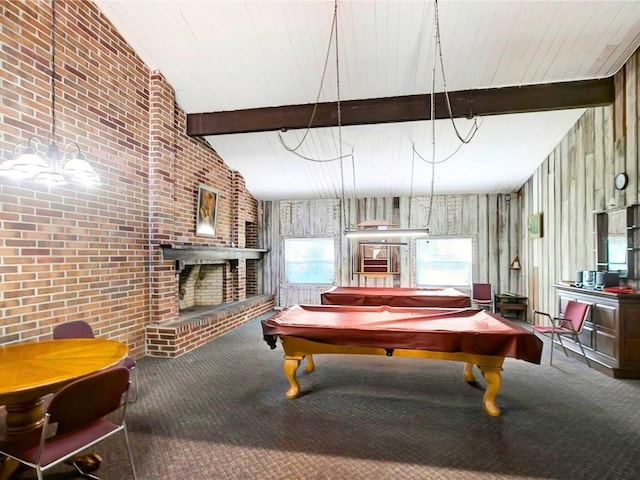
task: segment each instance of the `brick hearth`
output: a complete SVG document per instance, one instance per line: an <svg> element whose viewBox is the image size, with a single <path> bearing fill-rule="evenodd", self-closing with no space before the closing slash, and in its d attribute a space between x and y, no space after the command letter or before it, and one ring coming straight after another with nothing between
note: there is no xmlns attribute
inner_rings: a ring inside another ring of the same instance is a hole
<svg viewBox="0 0 640 480"><path fill-rule="evenodd" d="M159 325L147 325L145 333L147 355L166 358L177 357L194 349L212 340L258 316L268 312L274 308L274 301L272 295L257 295L245 300L221 305L214 307L194 307L180 314L175 320Z"/></svg>

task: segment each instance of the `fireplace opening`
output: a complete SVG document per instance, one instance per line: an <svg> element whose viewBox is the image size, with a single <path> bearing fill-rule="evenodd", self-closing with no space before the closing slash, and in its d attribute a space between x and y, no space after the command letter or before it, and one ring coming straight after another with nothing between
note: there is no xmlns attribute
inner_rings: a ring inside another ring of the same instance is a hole
<svg viewBox="0 0 640 480"><path fill-rule="evenodd" d="M172 317L168 321L182 321L213 311L219 311L252 298L261 296L262 284L260 280L262 264L262 257L267 250L255 248L180 246L167 246L162 247L164 260L173 260L175 272L174 283L175 292Z"/></svg>
<svg viewBox="0 0 640 480"><path fill-rule="evenodd" d="M222 304L225 300L225 270L226 264L199 264L185 265L179 276L179 289L178 296L180 313L199 310L201 309L197 307L210 307Z"/></svg>

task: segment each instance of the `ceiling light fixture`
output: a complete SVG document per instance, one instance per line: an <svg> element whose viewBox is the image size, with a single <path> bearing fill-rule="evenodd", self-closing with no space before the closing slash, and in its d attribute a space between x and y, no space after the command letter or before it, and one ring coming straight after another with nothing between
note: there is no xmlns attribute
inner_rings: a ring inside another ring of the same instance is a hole
<svg viewBox="0 0 640 480"><path fill-rule="evenodd" d="M89 186L101 184L100 178L87 160L86 156L77 143L70 143L64 148L62 157L55 141L56 135L56 97L55 93L56 81L56 64L55 60L56 48L56 40L55 33L56 27L55 0L51 0L51 10L50 59L51 132L48 149L45 153L40 153L43 143L32 135L26 142L17 144L14 148L11 158L0 164L0 175L16 179L24 179L55 186L61 186L69 182L83 184Z"/></svg>
<svg viewBox="0 0 640 480"><path fill-rule="evenodd" d="M398 237L429 237L429 228L421 229L411 229L388 228L381 226L376 229L358 230L345 230L344 234L346 238L354 238L358 239L369 238L377 238L375 239Z"/></svg>
<svg viewBox="0 0 640 480"><path fill-rule="evenodd" d="M378 240L366 240L358 242L360 246L408 246L407 242L396 241Z"/></svg>

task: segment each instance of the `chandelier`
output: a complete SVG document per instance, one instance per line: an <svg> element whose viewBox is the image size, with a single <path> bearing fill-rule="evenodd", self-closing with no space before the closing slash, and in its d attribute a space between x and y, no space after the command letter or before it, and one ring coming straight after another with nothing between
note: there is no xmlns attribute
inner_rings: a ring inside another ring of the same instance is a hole
<svg viewBox="0 0 640 480"><path fill-rule="evenodd" d="M50 40L50 67L51 129L48 147L44 150L45 145L37 137L32 136L25 142L15 145L11 157L0 164L0 175L16 179L23 179L55 186L65 185L70 182L89 186L101 184L100 179L98 175L89 163L86 156L77 143L69 143L61 152L55 141L56 135L56 97L55 93L56 79L56 64L55 60L56 46L55 30L56 30L55 0L51 0L51 12L52 18Z"/></svg>

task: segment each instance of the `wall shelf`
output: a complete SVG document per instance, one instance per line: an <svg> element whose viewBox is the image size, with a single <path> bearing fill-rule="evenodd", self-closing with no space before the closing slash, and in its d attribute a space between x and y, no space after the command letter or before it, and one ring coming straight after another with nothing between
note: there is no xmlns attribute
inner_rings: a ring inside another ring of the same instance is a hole
<svg viewBox="0 0 640 480"><path fill-rule="evenodd" d="M596 258L596 266L599 271L619 271L622 278L634 279L640 272L640 255L636 252L640 252L640 205L630 205L629 206L597 212L596 221L596 239L597 243ZM611 252L617 252L615 260L610 258ZM626 258L620 258L622 252L626 252ZM617 245L617 250L612 249L612 245ZM626 264L626 270L620 268Z"/></svg>
<svg viewBox="0 0 640 480"><path fill-rule="evenodd" d="M638 274L640 269L638 264L640 257L636 252L640 251L640 230L637 225L640 225L640 206L636 205L626 207L627 240L627 266L628 264L627 279L634 279Z"/></svg>

